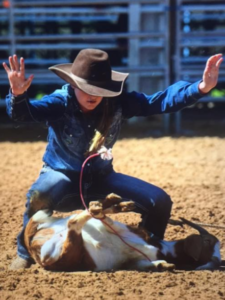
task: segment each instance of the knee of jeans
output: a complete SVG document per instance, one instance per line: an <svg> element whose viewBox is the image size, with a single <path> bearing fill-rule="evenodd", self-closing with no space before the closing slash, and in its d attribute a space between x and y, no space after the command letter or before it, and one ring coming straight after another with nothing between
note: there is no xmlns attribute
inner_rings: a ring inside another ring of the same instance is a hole
<svg viewBox="0 0 225 300"><path fill-rule="evenodd" d="M151 200L153 201L155 205L154 209L156 214L158 213L165 216L170 216L171 211L173 203L169 195L163 191L157 198Z"/></svg>
<svg viewBox="0 0 225 300"><path fill-rule="evenodd" d="M76 193L73 194L65 195L59 202L55 203L53 203L53 209L57 211L64 212L70 212L74 210L81 209L83 209L83 206L81 201L80 200L80 195Z"/></svg>
<svg viewBox="0 0 225 300"><path fill-rule="evenodd" d="M27 195L28 202L27 203L27 210L29 218L34 215L37 211L45 209L52 209L52 202L49 196L48 196L40 191L36 190L30 190Z"/></svg>

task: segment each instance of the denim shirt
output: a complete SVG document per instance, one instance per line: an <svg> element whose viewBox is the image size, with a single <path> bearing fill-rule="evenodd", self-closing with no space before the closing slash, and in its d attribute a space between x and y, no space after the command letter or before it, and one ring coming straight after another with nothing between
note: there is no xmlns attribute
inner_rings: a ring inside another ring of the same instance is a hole
<svg viewBox="0 0 225 300"><path fill-rule="evenodd" d="M89 114L84 114L80 109L73 90L70 85L66 84L60 89L49 95L44 96L41 100L29 100L27 93L16 97L10 93L6 98L6 106L7 112L11 119L15 121L26 122L46 122L48 126L48 142L43 161L55 170L68 170L80 172L82 164L85 159L85 153L88 149L98 122L101 117L102 107L102 103ZM109 101L115 101L115 111L112 122L105 140L105 147L112 148L118 137L123 120L136 116L148 116L157 114L170 113L178 111L187 106L192 105L198 101L202 96L198 89L200 81L193 84L181 81L169 86L165 91L156 93L150 96L143 93L133 92L124 92L119 96L109 99ZM95 172L104 174L104 171L112 168L112 161L104 161L100 157L96 157L87 164Z"/></svg>

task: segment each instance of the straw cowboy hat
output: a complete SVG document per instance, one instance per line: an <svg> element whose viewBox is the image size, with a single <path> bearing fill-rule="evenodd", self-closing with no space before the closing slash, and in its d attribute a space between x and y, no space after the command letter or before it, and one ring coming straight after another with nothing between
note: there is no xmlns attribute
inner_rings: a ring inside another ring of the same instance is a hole
<svg viewBox="0 0 225 300"><path fill-rule="evenodd" d="M123 87L125 81L129 74L127 73L122 73L111 70L109 58L107 53L101 50L95 49L84 49L79 52L73 63L63 64L56 65L49 68L52 71L58 76L70 84L80 89L86 93L90 95L106 97L113 97L121 94Z"/></svg>

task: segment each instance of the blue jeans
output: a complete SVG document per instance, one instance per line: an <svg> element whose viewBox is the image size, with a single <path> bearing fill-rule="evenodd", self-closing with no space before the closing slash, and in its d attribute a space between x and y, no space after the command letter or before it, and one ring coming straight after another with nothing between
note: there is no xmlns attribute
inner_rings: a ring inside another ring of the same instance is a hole
<svg viewBox="0 0 225 300"><path fill-rule="evenodd" d="M169 219L172 205L169 195L161 189L153 185L139 179L116 172L112 169L105 173L101 174L93 174L85 169L83 180L83 193L86 204L93 200L101 199L112 192L121 196L122 198L132 200L136 203L136 212L141 213L142 217L142 221L141 225L154 235L162 239ZM30 218L36 211L47 208L53 210L64 212L69 212L78 209L83 209L79 191L79 174L72 172L60 172L52 169L48 166L44 166L37 181L33 184L27 195L26 209L23 220L23 229L17 237L18 255L23 258L29 260L30 256L24 245L23 238L24 229Z"/></svg>

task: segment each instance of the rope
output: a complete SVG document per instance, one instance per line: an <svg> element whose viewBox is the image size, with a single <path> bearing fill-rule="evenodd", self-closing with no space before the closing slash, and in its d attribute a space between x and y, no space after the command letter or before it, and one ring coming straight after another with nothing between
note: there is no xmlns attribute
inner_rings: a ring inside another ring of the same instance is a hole
<svg viewBox="0 0 225 300"><path fill-rule="evenodd" d="M80 175L79 187L80 189L80 195L82 203L85 208L92 217L101 221L104 225L108 226L113 233L125 244L133 250L144 256L147 260L151 262L151 261L147 255L140 250L133 246L127 243L119 234L114 228L104 221L105 217L105 216L102 218L97 218L91 214L85 202L82 191L82 184L83 172L85 165L88 161L90 159L100 155L101 154L97 153L91 155L83 162Z"/></svg>
<svg viewBox="0 0 225 300"><path fill-rule="evenodd" d="M207 227L221 229L225 230L225 226L220 225L206 224L202 223L198 223L194 222L195 224L203 227Z"/></svg>
<svg viewBox="0 0 225 300"><path fill-rule="evenodd" d="M225 226L221 225L217 225L211 224L199 223L195 222L193 223L199 226L206 227L207 227L219 229L221 229L225 230ZM168 224L176 226L182 226L184 223L182 221L171 219L169 219Z"/></svg>
<svg viewBox="0 0 225 300"><path fill-rule="evenodd" d="M99 156L99 153L94 153L96 154L93 154L86 158L86 159L83 163L81 169L80 178L79 183L80 195L82 202L83 205L88 212L89 212L89 210L87 206L86 205L85 201L83 197L82 188L82 184L83 172L85 165L88 161L88 160L97 156Z"/></svg>

